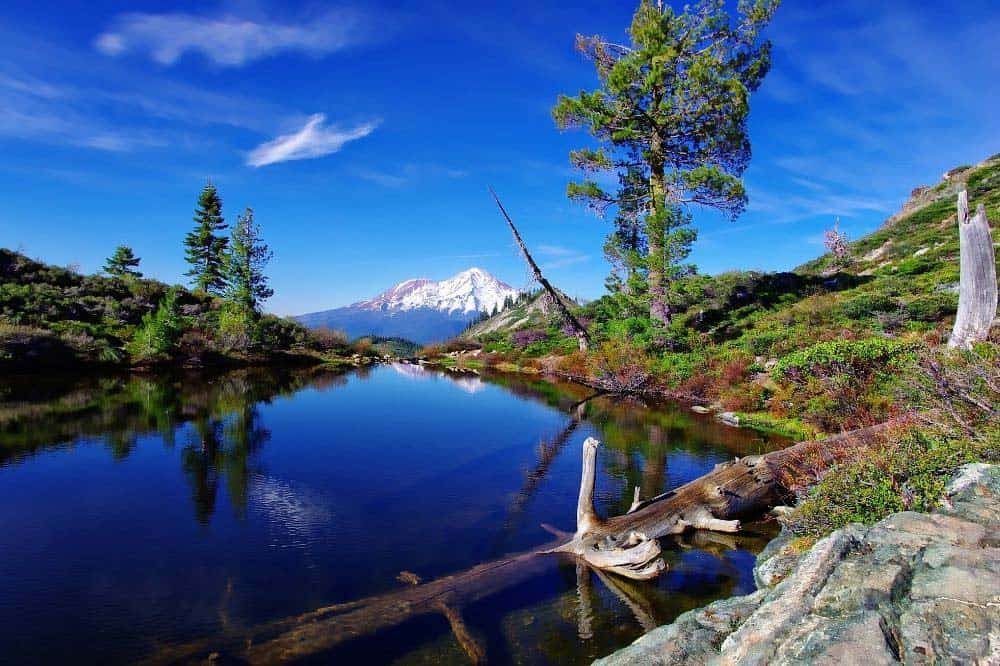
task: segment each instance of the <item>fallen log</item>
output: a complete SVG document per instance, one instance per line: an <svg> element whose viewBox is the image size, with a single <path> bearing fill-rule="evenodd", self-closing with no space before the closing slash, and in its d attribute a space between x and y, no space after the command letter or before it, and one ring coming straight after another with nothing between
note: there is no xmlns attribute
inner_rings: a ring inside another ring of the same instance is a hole
<svg viewBox="0 0 1000 666"><path fill-rule="evenodd" d="M639 501L629 513L602 520L593 509L593 492L598 442L589 437L583 445L583 470L577 509L577 530L574 535L543 525L558 539L534 550L513 554L440 579L346 603L333 605L290 618L270 622L241 633L163 649L149 659L147 663L174 663L201 658L229 647L232 653L250 663L271 663L289 661L325 651L350 640L372 634L424 614L443 614L472 661L485 661L484 649L461 620L460 608L541 574L549 566L544 555L553 553L578 557L578 562L603 573L599 576L629 607L642 625L650 623L649 614L609 572L637 579L654 577L665 569L656 539L691 529L737 532L742 518L758 515L787 499L788 494L818 481L830 466L879 441L890 428L904 421L900 420L818 441L803 442L785 449L717 465L711 472L660 496ZM589 609L580 607L580 634L589 632ZM584 593L587 584L580 568L579 586Z"/></svg>
<svg viewBox="0 0 1000 666"><path fill-rule="evenodd" d="M597 516L592 503L597 443L592 437L584 442L583 469L577 512L577 530L572 539L551 552L571 553L582 558L595 568L610 571L629 578L644 579L656 577L664 568L657 539L664 536L679 534L689 529L736 532L740 530L740 520L759 514L784 500L799 487L817 482L830 466L849 457L858 449L870 446L890 428L903 423L905 419L898 419L881 425L842 434L824 440L803 442L784 449L757 456L749 456L718 465L708 474L657 497L644 501L637 497L627 514L603 520Z"/></svg>

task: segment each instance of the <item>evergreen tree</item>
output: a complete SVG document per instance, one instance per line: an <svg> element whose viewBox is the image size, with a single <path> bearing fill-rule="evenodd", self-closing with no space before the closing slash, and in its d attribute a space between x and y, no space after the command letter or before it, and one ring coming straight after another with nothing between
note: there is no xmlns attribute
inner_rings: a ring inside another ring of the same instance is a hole
<svg viewBox="0 0 1000 666"><path fill-rule="evenodd" d="M253 210L248 207L243 214L239 216L233 229L230 250L227 260L227 297L233 302L242 306L252 313L259 314L262 303L273 295L273 291L268 285L268 279L264 272L265 267L274 254L262 240L260 226L255 224Z"/></svg>
<svg viewBox="0 0 1000 666"><path fill-rule="evenodd" d="M152 360L170 353L183 333L186 323L178 303L178 287L173 287L167 291L155 312L145 314L142 323L136 330L132 339L127 347L135 360Z"/></svg>
<svg viewBox="0 0 1000 666"><path fill-rule="evenodd" d="M735 219L744 209L748 199L741 179L751 157L747 126L750 93L758 88L770 66L770 44L759 36L775 12L780 0L739 0L736 21L727 13L724 0L702 0L677 12L662 2L642 1L632 20L629 45L616 44L599 37L577 37L577 48L593 61L601 84L598 90L560 97L552 115L560 129L584 127L602 144L599 148L571 151L570 160L586 174L585 181L568 185L569 198L586 202L603 216L611 207L635 213L645 232L650 318L664 325L671 317L665 291L671 277L686 270L678 264L689 254L695 235L684 207L694 204L714 208ZM601 171L618 171L620 184L615 192L605 191L591 175Z"/></svg>
<svg viewBox="0 0 1000 666"><path fill-rule="evenodd" d="M139 266L141 259L134 256L133 250L129 246L123 245L119 245L116 249L112 256L107 259L103 269L107 274L113 277L122 278L128 277L135 278L142 277L142 273L135 269Z"/></svg>
<svg viewBox="0 0 1000 666"><path fill-rule="evenodd" d="M185 257L191 268L185 275L190 276L192 288L209 293L221 294L227 285L225 275L226 269L225 260L228 240L225 236L216 234L227 228L222 213L222 201L215 186L210 182L202 189L194 216L195 228L186 235L184 243L186 248Z"/></svg>

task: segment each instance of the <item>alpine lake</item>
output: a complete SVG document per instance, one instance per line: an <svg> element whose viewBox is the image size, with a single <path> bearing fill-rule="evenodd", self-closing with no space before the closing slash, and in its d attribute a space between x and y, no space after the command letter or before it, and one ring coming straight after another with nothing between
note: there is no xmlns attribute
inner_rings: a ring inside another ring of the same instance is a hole
<svg viewBox="0 0 1000 666"><path fill-rule="evenodd" d="M707 473L719 462L784 446L785 440L721 424L684 407L601 395L586 387L522 376L461 374L399 363L347 371L251 369L221 373L6 377L0 385L0 656L3 663L242 663L249 647L288 632L316 612L330 617L502 557L553 542L542 524L573 532L584 438L599 439L596 505L601 516L627 512L637 485L646 499ZM647 630L718 598L752 592L755 555L778 530L765 521L748 524L736 535L696 533L661 540L668 571L653 581L637 582L594 572L561 555L539 555L526 575L494 585L457 607L418 613L396 603L390 617L377 615L316 645L303 643L296 663L467 664L470 649L482 652L492 664L584 664L628 644Z"/></svg>

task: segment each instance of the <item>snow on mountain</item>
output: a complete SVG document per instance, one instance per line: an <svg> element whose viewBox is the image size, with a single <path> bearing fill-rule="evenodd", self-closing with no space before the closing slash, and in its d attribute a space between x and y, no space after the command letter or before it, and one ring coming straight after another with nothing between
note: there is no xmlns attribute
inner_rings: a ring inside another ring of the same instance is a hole
<svg viewBox="0 0 1000 666"><path fill-rule="evenodd" d="M355 303L351 306L373 310L409 310L425 308L451 313L459 312L464 313L492 312L494 308L500 308L508 297L516 297L519 292L481 268L473 267L445 280L435 281L423 278L406 280L373 298Z"/></svg>
<svg viewBox="0 0 1000 666"><path fill-rule="evenodd" d="M373 298L356 302L349 306L301 315L295 319L312 328L327 327L342 330L352 337L367 335L395 336L421 343L445 340L459 333L480 313L500 308L508 297L516 297L519 292L482 269L473 267L445 280L437 281L421 278L405 280Z"/></svg>

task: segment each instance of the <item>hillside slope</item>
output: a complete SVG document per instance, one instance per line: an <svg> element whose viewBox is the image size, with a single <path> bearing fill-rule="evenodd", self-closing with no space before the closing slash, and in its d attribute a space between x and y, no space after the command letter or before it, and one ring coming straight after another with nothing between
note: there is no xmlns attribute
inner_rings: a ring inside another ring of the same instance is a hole
<svg viewBox="0 0 1000 666"><path fill-rule="evenodd" d="M0 369L26 369L38 366L76 366L82 364L128 365L134 361L126 348L146 318L154 313L169 291L169 286L154 279L140 278L116 278L98 274L84 275L74 270L44 263L11 250L0 248ZM306 329L293 322L266 314L258 322L258 338L250 349L234 349L220 331L219 320L223 302L220 298L178 287L176 291L180 337L166 362L195 365L256 363L266 360L296 361L312 342Z"/></svg>
<svg viewBox="0 0 1000 666"><path fill-rule="evenodd" d="M755 414L758 421L794 422L796 437L860 426L886 418L902 408L896 397L899 386L908 382L902 359L910 359L947 341L957 304L959 265L956 193L967 188L972 208L983 202L994 230L1000 218L1000 154L978 164L949 171L938 185L916 188L908 202L876 231L849 244L848 255L838 258L828 253L787 273L733 272L713 276L695 275L673 282L668 295L674 316L667 331L654 330L643 310L640 296L610 294L579 309L595 342L591 355L578 354L554 314L525 317L523 312L503 312L466 333L504 363L540 367L621 386L638 386L719 404L720 409Z"/></svg>

